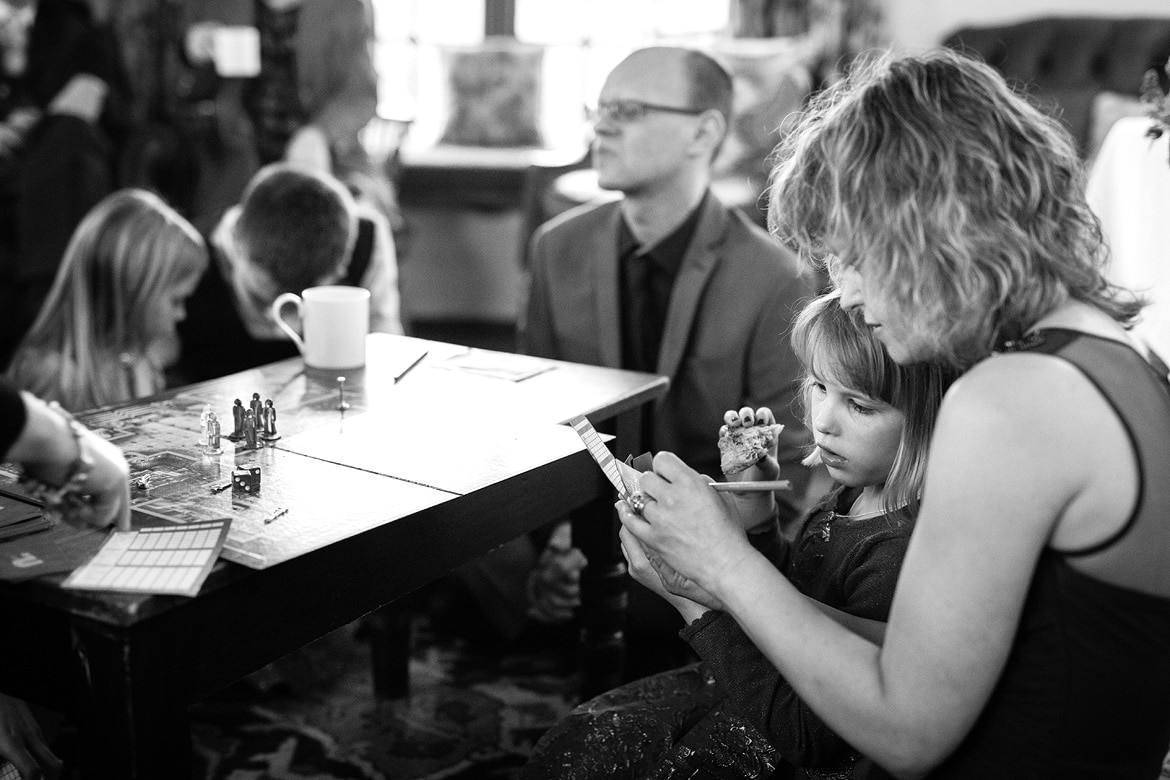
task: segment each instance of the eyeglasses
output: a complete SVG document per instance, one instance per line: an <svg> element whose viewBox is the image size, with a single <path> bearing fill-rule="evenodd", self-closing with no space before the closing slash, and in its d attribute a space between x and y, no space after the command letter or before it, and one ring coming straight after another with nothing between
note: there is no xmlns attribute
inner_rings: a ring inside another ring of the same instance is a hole
<svg viewBox="0 0 1170 780"><path fill-rule="evenodd" d="M647 113L654 111L688 115L700 115L706 110L662 105L632 100L616 100L601 102L595 107L586 107L586 115L589 121L593 123L605 120L617 123L623 123L637 121L645 117Z"/></svg>

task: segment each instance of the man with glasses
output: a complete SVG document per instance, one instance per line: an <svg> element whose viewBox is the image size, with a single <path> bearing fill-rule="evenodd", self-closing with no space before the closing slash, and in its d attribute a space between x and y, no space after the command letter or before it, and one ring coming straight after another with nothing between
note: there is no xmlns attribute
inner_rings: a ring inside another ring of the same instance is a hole
<svg viewBox="0 0 1170 780"><path fill-rule="evenodd" d="M795 483L785 520L798 515L808 470L799 464L808 432L792 410L801 370L788 342L789 325L801 301L814 295L814 280L801 275L796 258L738 211L727 208L710 190L712 163L727 132L732 106L732 80L724 68L707 54L682 48L656 47L634 51L609 74L592 117L595 133L591 151L601 187L622 192L621 200L577 208L543 225L533 238L530 287L520 333L520 349L532 355L669 375L670 389L648 417L644 440L650 450L672 450L697 469L715 477L721 476L716 438L726 410L769 405L785 427L778 447L783 476ZM685 662L685 645L675 634L683 626L675 611L643 587L631 582L628 678ZM561 530L545 550L504 549L496 557L529 562L529 615L549 623L569 618L577 601L576 577L583 558L557 549L565 544ZM504 581L500 576L471 581L480 600ZM668 643L643 641L641 632ZM496 611L509 603L495 598Z"/></svg>

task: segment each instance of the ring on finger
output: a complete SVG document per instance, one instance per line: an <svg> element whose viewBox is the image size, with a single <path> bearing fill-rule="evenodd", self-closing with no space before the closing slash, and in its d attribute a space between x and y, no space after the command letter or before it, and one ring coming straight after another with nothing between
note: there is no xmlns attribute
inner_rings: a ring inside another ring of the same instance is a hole
<svg viewBox="0 0 1170 780"><path fill-rule="evenodd" d="M647 500L646 496L641 493L633 493L628 499L629 504L635 513L642 514L646 504Z"/></svg>

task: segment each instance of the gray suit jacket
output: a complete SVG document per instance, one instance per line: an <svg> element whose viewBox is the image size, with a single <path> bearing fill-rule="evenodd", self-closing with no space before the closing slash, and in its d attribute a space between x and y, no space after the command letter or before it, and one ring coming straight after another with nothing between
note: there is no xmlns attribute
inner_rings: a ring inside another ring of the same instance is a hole
<svg viewBox="0 0 1170 780"><path fill-rule="evenodd" d="M789 331L795 312L816 292L812 274L802 273L795 256L737 211L727 209L712 193L706 200L694 236L683 259L672 294L657 369L672 381L667 394L656 403L653 450L672 450L696 470L721 479L717 438L725 410L768 405L785 426L780 443L781 477L794 480L794 501L802 497L808 471L798 463L809 438L795 403L803 371L789 344ZM620 217L619 202L582 206L545 223L533 237L528 297L520 327L520 348L529 354L588 364L621 367L621 349L617 241Z"/></svg>

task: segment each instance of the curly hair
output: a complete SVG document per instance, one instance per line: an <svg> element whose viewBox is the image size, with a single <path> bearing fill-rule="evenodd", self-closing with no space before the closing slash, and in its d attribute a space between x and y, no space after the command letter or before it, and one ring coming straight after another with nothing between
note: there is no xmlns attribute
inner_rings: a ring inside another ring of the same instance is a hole
<svg viewBox="0 0 1170 780"><path fill-rule="evenodd" d="M828 380L886 404L904 414L904 423L897 452L883 491L883 505L887 513L909 519L916 517L921 494L929 443L944 394L960 372L942 361L901 366L893 361L857 312L847 311L841 307L839 291L832 291L814 299L805 306L795 319L791 339L794 351L805 368L803 399L816 381ZM806 424L811 428L806 400Z"/></svg>
<svg viewBox="0 0 1170 780"><path fill-rule="evenodd" d="M1096 305L1128 328L1144 302L1109 282L1102 271L1107 257L1098 221L1083 198L1083 168L1071 138L1061 125L1012 90L993 67L950 50L941 49L917 55L880 57L860 64L843 80L814 99L798 127L777 147L769 195L769 227L776 236L793 244L806 260L817 266L829 259L864 270L866 280L895 305L937 357L964 367L984 357L1004 339L1019 335L1052 308L1071 298Z"/></svg>

